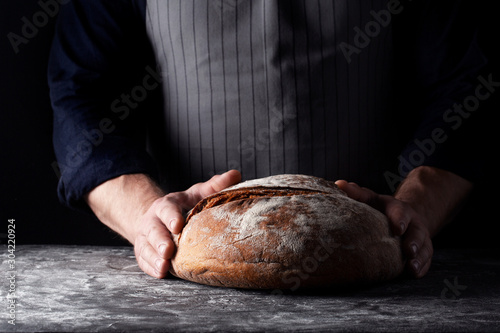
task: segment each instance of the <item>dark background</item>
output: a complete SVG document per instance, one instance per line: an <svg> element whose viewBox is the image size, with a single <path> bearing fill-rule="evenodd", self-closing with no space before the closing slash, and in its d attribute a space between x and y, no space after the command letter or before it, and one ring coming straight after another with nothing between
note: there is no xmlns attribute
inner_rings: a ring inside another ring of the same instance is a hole
<svg viewBox="0 0 500 333"><path fill-rule="evenodd" d="M16 229L16 244L37 243L117 245L128 244L92 216L71 210L59 204L56 193L57 173L53 167L55 160L51 142L52 116L46 79L46 64L56 18L50 18L27 43L19 45L19 53L15 53L7 37L9 31L22 36L23 16L32 22L34 14L43 10L37 1L19 0L0 0L0 135L2 147L0 151L0 243L4 242L8 219L15 219ZM470 123L486 138L482 150L488 159L485 181L479 184L457 220L443 231L434 242L438 246L467 247L498 247L496 231L499 223L498 212L497 176L498 134L499 91L483 105L481 110ZM473 11L479 11L481 27L480 41L491 63L485 73L493 73L494 81L500 81L499 52L499 29L492 2L474 2Z"/></svg>
<svg viewBox="0 0 500 333"><path fill-rule="evenodd" d="M38 33L25 44L19 45L19 51L16 55L7 35L10 31L22 36L23 16L32 22L35 14L43 10L36 0L0 0L0 131L2 146L1 152L0 215L0 226L6 224L9 218L16 219L16 244L28 243L91 244L128 244L92 216L63 207L58 201L56 189L58 178L52 165L55 160L51 141L52 131L52 117L46 75L46 66L56 18L49 17L46 25L38 27ZM7 233L7 226L0 228L0 233Z"/></svg>

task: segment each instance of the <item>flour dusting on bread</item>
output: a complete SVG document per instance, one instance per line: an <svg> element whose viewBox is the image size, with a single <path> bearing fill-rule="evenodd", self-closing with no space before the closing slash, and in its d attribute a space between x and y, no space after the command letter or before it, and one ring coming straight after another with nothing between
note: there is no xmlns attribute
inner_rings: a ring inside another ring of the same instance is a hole
<svg viewBox="0 0 500 333"><path fill-rule="evenodd" d="M178 250L172 261L171 271L174 275L195 282L218 286L246 288L291 288L296 286L297 276L308 277L299 281L301 287L331 286L382 281L398 276L402 272L403 264L399 239L391 234L387 218L381 213L366 205L349 198L332 182L319 178L302 175L279 175L243 182L206 198L190 215L189 220L182 233L174 238Z"/></svg>

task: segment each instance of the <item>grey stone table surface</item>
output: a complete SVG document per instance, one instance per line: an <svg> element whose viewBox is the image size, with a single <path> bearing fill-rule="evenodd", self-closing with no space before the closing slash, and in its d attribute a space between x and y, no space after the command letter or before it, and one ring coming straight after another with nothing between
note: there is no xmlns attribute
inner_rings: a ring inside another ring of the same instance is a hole
<svg viewBox="0 0 500 333"><path fill-rule="evenodd" d="M280 332L367 331L392 331L397 332L420 331L500 331L500 250L437 250L429 274L422 279L401 278L384 284L351 290L322 290L276 293L264 290L246 290L212 287L172 278L156 279L143 274L136 264L132 247L102 247L25 245L16 247L14 261L9 261L9 252L6 246L0 247L1 272L0 293L0 331L57 332L173 331L190 332L210 331L245 332L276 331Z"/></svg>

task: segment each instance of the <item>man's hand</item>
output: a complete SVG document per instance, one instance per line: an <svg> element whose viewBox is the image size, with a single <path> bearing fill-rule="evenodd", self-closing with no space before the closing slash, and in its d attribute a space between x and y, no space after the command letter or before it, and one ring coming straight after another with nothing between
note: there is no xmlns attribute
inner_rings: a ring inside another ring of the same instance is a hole
<svg viewBox="0 0 500 333"><path fill-rule="evenodd" d="M86 196L86 201L99 219L105 224L125 238L133 245L137 261L142 270L153 277L162 278L166 276L169 269L169 260L176 250L170 234L178 234L184 226L184 213L194 207L200 200L209 195L240 182L241 176L237 170L231 170L221 175L216 175L206 182L196 184L185 191L172 193L166 195L148 176L141 174L124 175L107 181L94 189Z"/></svg>
<svg viewBox="0 0 500 333"><path fill-rule="evenodd" d="M402 241L402 249L407 261L407 269L414 277L421 277L426 274L430 266L433 253L433 247L429 232L424 222L424 217L420 216L410 205L391 196L387 195L380 195L366 188L359 187L357 184L340 180L335 183L350 197L354 199L367 204L379 210L387 216L394 234L398 236L403 236Z"/></svg>
<svg viewBox="0 0 500 333"><path fill-rule="evenodd" d="M407 261L407 271L415 277L419 278L424 276L429 271L433 253L432 238L453 218L465 198L472 188L472 184L466 180L452 173L431 167L422 166L413 170L404 181L394 196L380 195L368 189L360 187L356 184L340 180L336 183L349 197L372 206L385 214L390 222L394 234L402 237L402 249Z"/></svg>
<svg viewBox="0 0 500 333"><path fill-rule="evenodd" d="M213 177L207 182L195 184L186 191L171 193L156 200L142 217L139 223L137 236L134 243L134 248L137 261L142 270L153 277L162 278L166 276L169 269L169 260L175 252L175 247L170 234L179 234L184 226L184 214L192 208L201 200L205 197L237 183L241 181L241 176L239 172L235 170L231 170L221 175L217 175Z"/></svg>

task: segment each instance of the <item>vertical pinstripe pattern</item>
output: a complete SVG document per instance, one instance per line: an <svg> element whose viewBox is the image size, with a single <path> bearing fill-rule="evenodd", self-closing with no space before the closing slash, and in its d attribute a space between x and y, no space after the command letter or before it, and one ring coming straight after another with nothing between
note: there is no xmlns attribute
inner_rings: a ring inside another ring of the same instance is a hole
<svg viewBox="0 0 500 333"><path fill-rule="evenodd" d="M331 179L344 178L371 185L375 178L382 179L386 140L390 139L390 131L385 120L391 116L389 98L391 59L391 27L383 28L348 62L340 47L342 42L355 46L356 26L364 31L366 23L375 20L369 11L385 9L385 0L213 0L148 0L147 27L164 79L165 112L163 137L166 143L162 166L167 175L168 190L179 190L230 168L238 168L246 179L282 173L298 173L313 174Z"/></svg>

